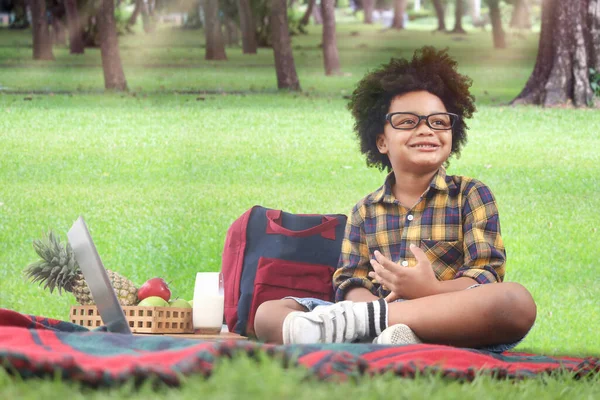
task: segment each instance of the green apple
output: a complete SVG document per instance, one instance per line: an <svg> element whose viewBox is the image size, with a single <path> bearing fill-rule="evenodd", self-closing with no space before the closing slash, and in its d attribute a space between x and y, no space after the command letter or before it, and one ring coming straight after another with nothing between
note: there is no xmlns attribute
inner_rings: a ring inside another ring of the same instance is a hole
<svg viewBox="0 0 600 400"><path fill-rule="evenodd" d="M162 298L157 296L150 296L141 301L138 305L139 306L160 307L169 307L169 303Z"/></svg>
<svg viewBox="0 0 600 400"><path fill-rule="evenodd" d="M170 307L189 308L191 308L189 302L183 299L175 299L177 300L173 300L169 301L169 303Z"/></svg>

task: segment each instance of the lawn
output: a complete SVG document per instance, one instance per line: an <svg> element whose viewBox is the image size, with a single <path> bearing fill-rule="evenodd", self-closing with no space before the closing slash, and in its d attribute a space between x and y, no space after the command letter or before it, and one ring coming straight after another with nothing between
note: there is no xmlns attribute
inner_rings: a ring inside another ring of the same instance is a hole
<svg viewBox="0 0 600 400"><path fill-rule="evenodd" d="M520 39L510 36L510 49L493 51L490 32L472 31L466 36L435 34L423 30L396 32L349 22L338 27L343 76L324 77L318 27L310 27L309 35L294 37L293 47L303 93L277 93L272 52L262 48L256 56L242 56L240 48L228 48L228 62L204 62L203 32L165 28L153 36L138 34L120 38L125 70L131 92L122 94L104 94L99 50L87 50L84 56L71 56L64 47L54 51L57 61L38 63L31 60L30 38L26 33L0 30L0 307L66 320L73 296L48 292L24 279L22 269L37 258L30 243L51 227L63 236L79 214L85 216L105 265L139 284L156 275L169 279L175 296L191 298L195 271L218 271L226 229L242 213L255 204L302 213L346 213L363 196L381 185L385 174L367 167L359 152L345 98L363 74L393 56L406 56L424 43L447 48L459 60L460 70L473 78L478 111L470 123L469 140L460 159L452 159L448 173L475 176L490 186L497 198L508 257L507 280L520 282L530 289L539 307L536 325L517 350L553 355L600 355L598 300L600 296L600 280L596 264L600 258L599 237L600 115L597 111L506 106L525 84L535 60L537 40L535 33ZM600 392L600 378L574 382L566 375L511 384L483 377L468 385L423 376L413 381L388 376L340 385L321 383L302 384L302 370L286 371L270 360L257 365L241 359L221 364L212 379L190 378L183 388L162 393L167 398L235 398L237 393L247 393L249 398L373 398L396 394L408 398L552 398L557 397L592 398ZM90 397L95 398L129 397L132 387L93 393L59 381L21 382L0 372L0 398ZM133 397L149 396L147 387Z"/></svg>

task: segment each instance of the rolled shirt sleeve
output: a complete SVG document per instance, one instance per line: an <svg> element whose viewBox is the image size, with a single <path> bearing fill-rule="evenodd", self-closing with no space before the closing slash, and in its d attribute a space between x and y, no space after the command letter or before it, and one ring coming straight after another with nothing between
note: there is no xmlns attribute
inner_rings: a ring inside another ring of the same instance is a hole
<svg viewBox="0 0 600 400"><path fill-rule="evenodd" d="M458 269L455 278L468 277L481 284L499 282L504 281L506 257L505 249L501 235L498 211L495 199L489 188L479 181L473 181L473 185L467 193L463 209L463 241L464 257L463 266Z"/></svg>
<svg viewBox="0 0 600 400"><path fill-rule="evenodd" d="M333 282L335 293L335 302L343 301L348 291L355 287L363 287L371 291L374 295L378 295L376 285L373 284L368 277L368 273L371 269L369 260L370 256L363 227L363 220L364 216L361 215L361 208L358 204L352 211L346 225L344 238L342 244L340 258L338 263L338 267L333 276Z"/></svg>

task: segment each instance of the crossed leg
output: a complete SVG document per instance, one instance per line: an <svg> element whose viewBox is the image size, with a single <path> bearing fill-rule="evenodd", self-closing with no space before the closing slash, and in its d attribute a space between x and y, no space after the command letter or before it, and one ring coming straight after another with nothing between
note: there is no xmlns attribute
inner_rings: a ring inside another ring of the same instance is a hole
<svg viewBox="0 0 600 400"><path fill-rule="evenodd" d="M470 289L388 304L388 326L396 324L406 324L423 342L473 348L498 344L512 343L522 339L534 324L536 316L536 305L530 293L522 285L510 282L495 284L489 284ZM282 343L282 328L285 317L293 311L308 311L293 299L282 299L263 303L257 310L255 318L255 331L259 340L272 343Z"/></svg>

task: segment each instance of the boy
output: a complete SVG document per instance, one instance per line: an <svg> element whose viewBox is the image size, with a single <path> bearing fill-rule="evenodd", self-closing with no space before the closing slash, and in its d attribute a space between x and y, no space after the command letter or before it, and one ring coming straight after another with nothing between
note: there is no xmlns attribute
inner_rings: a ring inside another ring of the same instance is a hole
<svg viewBox="0 0 600 400"><path fill-rule="evenodd" d="M478 348L500 352L514 347L530 330L536 318L536 306L528 291L517 283L502 283L505 272L505 252L501 235L497 208L492 192L482 183L472 178L445 175L448 158L459 153L466 140L465 118L470 118L475 110L474 99L468 90L472 80L456 71L456 62L445 52L426 47L416 52L412 60L394 59L364 77L358 84L348 106L355 120L355 129L368 165L391 171L382 187L362 199L353 209L348 219L338 267L334 275L335 304L315 299L287 298L262 304L255 315L255 332L260 340L278 343L305 343L371 341L381 344L412 344L421 342Z"/></svg>

